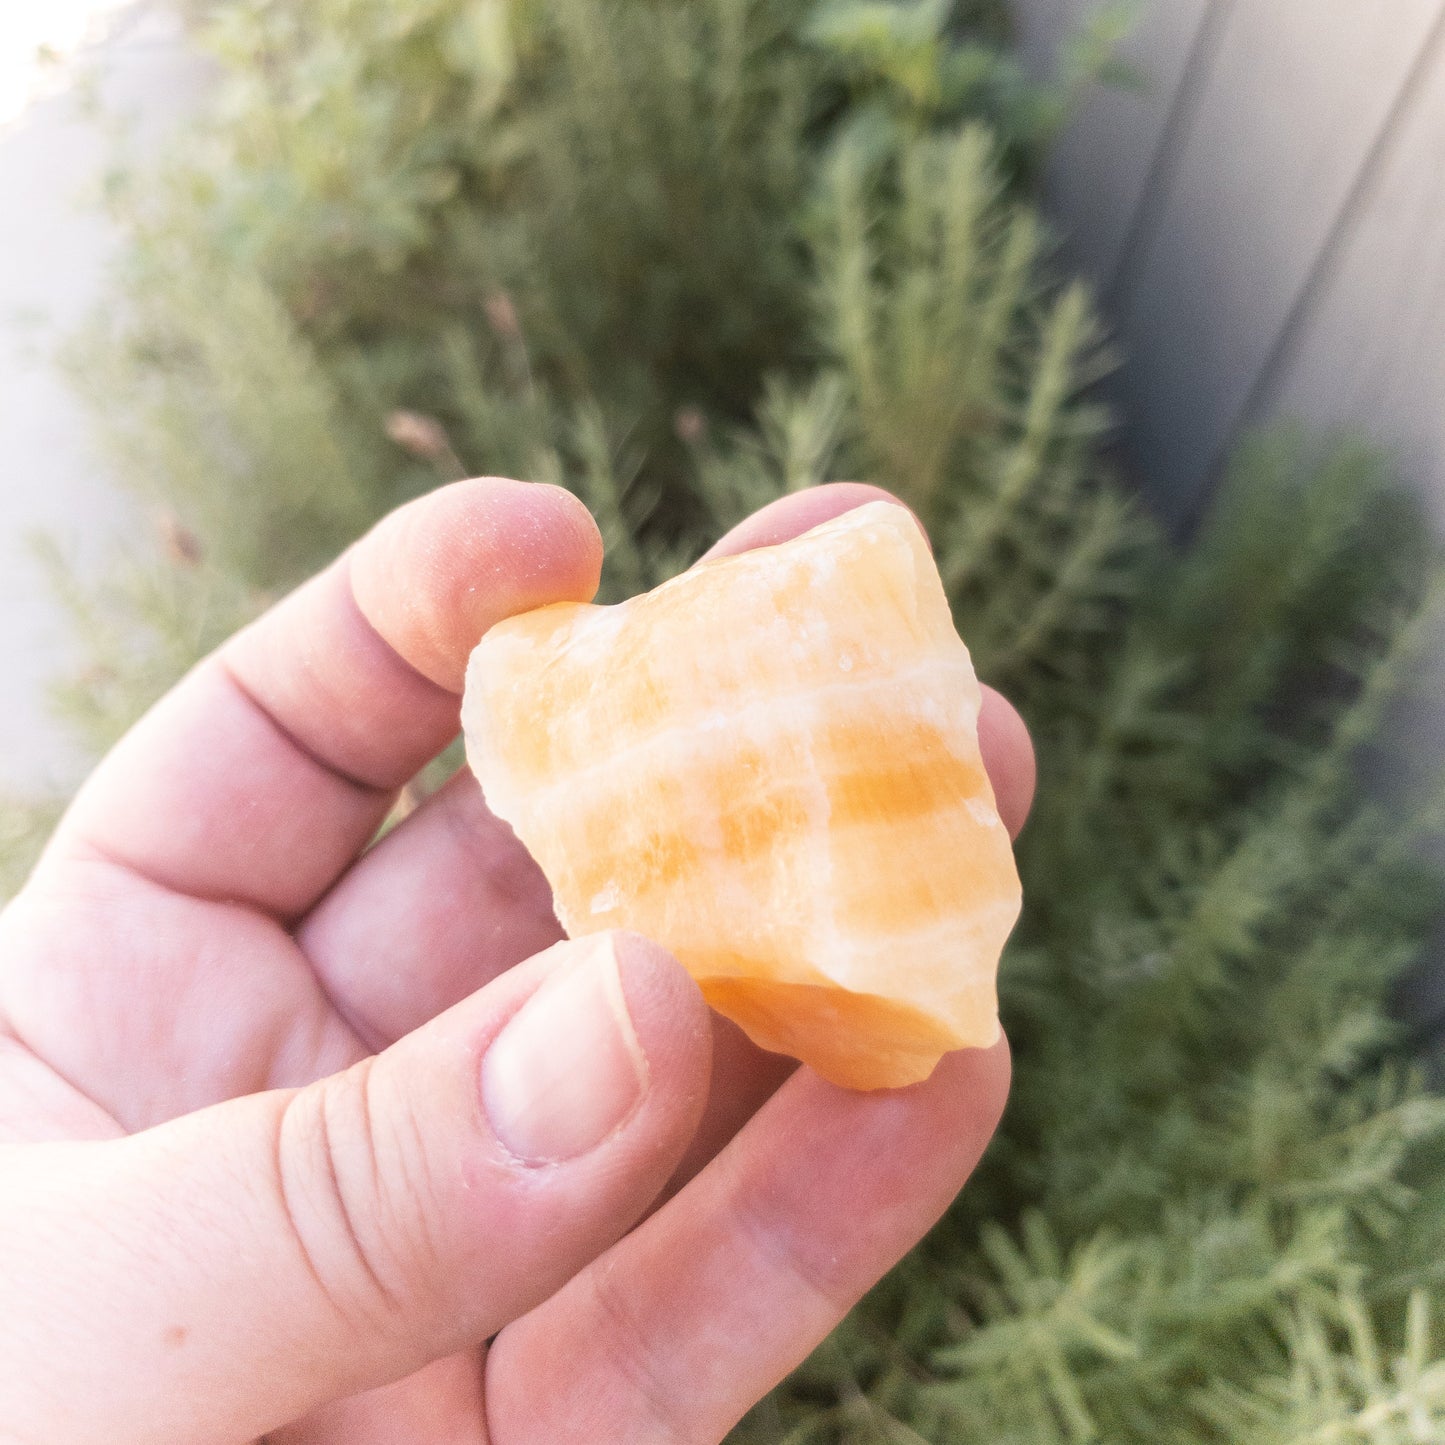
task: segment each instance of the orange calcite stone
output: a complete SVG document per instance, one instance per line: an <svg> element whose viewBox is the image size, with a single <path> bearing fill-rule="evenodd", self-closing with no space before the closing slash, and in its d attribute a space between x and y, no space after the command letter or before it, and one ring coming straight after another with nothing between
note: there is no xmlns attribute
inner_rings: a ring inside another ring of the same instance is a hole
<svg viewBox="0 0 1445 1445"><path fill-rule="evenodd" d="M493 811L509 822L549 878L559 919L572 937L611 928L634 929L669 947L697 980L707 1000L765 1048L793 1055L835 1083L867 1090L923 1080L946 1050L992 1044L998 1036L995 978L999 954L1020 910L1020 881L977 744L978 685L924 538L906 510L881 501L858 508L784 544L702 563L657 589L613 607L559 603L503 622L488 632L470 658L463 717L469 759Z"/></svg>

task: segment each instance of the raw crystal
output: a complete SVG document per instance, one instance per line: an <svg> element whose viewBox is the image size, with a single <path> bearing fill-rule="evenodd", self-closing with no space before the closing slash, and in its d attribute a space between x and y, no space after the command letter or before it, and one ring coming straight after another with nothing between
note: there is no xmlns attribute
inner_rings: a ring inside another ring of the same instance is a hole
<svg viewBox="0 0 1445 1445"><path fill-rule="evenodd" d="M976 740L980 691L923 535L904 509L881 501L850 511L785 544L703 562L655 590L610 608L566 602L495 625L471 655L463 711L468 757L492 810L509 822L549 878L559 919L572 937L613 927L637 930L668 947L698 981L707 1000L765 1048L793 1055L832 1081L854 1088L896 1087L926 1078L944 1051L993 1043L998 1035L995 977L999 954L1020 910L1020 883Z"/></svg>

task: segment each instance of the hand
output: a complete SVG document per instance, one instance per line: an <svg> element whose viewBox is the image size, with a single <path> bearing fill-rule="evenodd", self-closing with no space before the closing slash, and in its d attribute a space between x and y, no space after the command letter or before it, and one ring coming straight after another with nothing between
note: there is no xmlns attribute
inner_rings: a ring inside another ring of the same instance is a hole
<svg viewBox="0 0 1445 1445"><path fill-rule="evenodd" d="M509 613L594 593L602 544L580 503L551 487L488 479L450 486L393 513L343 557L201 663L119 743L79 793L25 889L0 918L0 1439L20 1445L246 1442L539 1445L716 1442L937 1219L978 1159L1000 1115L1009 1077L1006 1046L948 1056L925 1085L852 1095L761 1051L707 1012L693 983L663 949L631 934L560 943L544 879L463 772L369 850L399 787L454 736L466 656L484 629ZM984 752L1006 819L1016 830L1033 790L1033 759L1018 715L993 694L981 719ZM719 545L733 551L790 536L879 493L842 483L778 501Z"/></svg>

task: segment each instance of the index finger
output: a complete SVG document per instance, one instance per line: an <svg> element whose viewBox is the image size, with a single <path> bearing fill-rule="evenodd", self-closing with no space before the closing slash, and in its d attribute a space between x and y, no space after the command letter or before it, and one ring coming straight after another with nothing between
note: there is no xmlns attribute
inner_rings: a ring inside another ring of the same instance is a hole
<svg viewBox="0 0 1445 1445"><path fill-rule="evenodd" d="M591 599L601 574L601 539L585 506L561 488L492 478L455 483L391 513L337 561L202 661L127 734L81 789L46 852L42 869L68 857L101 855L181 893L246 902L284 918L308 909L372 837L398 788L455 736L466 659L483 632L503 617L557 601Z"/></svg>

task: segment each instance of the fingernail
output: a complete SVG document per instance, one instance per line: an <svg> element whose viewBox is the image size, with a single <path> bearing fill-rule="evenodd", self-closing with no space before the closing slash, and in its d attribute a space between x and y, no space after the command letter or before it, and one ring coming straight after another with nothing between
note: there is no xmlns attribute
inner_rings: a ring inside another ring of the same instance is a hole
<svg viewBox="0 0 1445 1445"><path fill-rule="evenodd" d="M604 934L584 946L584 956L547 981L506 1025L484 1057L481 1083L483 1104L499 1142L522 1162L536 1164L569 1160L590 1151L615 1132L636 1107L647 1083L646 1061L628 1014L611 937Z"/></svg>

